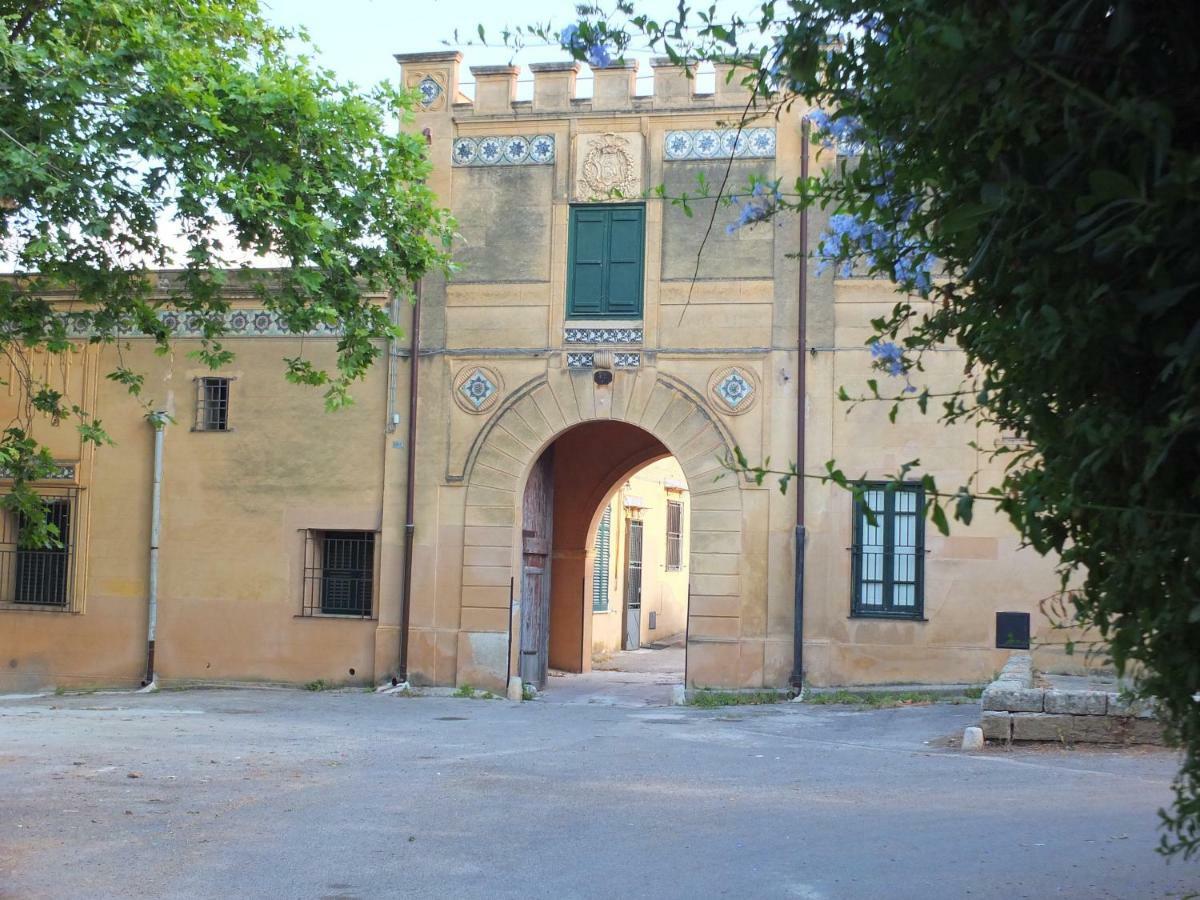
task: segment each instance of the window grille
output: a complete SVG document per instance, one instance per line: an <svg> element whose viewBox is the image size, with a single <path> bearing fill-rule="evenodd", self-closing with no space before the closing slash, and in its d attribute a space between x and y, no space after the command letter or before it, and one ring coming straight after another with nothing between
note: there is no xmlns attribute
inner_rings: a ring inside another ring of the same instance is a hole
<svg viewBox="0 0 1200 900"><path fill-rule="evenodd" d="M596 535L593 574L592 590L593 612L607 612L609 608L609 581L611 561L611 505L605 509Z"/></svg>
<svg viewBox="0 0 1200 900"><path fill-rule="evenodd" d="M194 431L229 431L229 415L230 379L222 377L202 377L197 379L197 393L196 416Z"/></svg>
<svg viewBox="0 0 1200 900"><path fill-rule="evenodd" d="M885 482L866 482L861 485L864 489L863 500L855 500L854 519L852 615L923 619L924 558L924 513L923 490L919 484L890 485ZM874 523L868 518L866 506L874 513Z"/></svg>
<svg viewBox="0 0 1200 900"><path fill-rule="evenodd" d="M682 567L682 522L683 506L682 502L667 500L667 523L666 570L671 571L679 571Z"/></svg>
<svg viewBox="0 0 1200 900"><path fill-rule="evenodd" d="M75 542L75 515L79 488L48 488L42 495L47 522L52 528L55 546L31 546L32 535L28 520L21 514L4 511L0 528L0 604L11 607L66 611L74 610Z"/></svg>
<svg viewBox="0 0 1200 900"><path fill-rule="evenodd" d="M375 533L355 531L323 531L311 530L306 533L302 616L324 615L368 618L372 617L375 562Z"/></svg>

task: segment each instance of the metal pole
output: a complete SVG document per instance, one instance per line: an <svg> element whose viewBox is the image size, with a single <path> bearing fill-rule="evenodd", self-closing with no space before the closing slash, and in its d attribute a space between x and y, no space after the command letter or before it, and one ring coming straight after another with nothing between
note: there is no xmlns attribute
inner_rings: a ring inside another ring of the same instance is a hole
<svg viewBox="0 0 1200 900"><path fill-rule="evenodd" d="M789 681L791 686L798 691L802 689L804 682L803 644L804 640L804 588L806 532L805 521L805 457L806 367L807 363L806 348L807 279L808 273L808 210L806 205L800 212L798 302L797 379L797 437L796 464L799 475L796 480L795 575L794 598L794 651L792 672ZM801 180L806 183L809 176L810 135L808 119L801 119Z"/></svg>
<svg viewBox="0 0 1200 900"><path fill-rule="evenodd" d="M161 488L163 473L163 450L167 412L157 411L147 417L154 430L154 440L150 543L149 552L147 654L145 675L142 684L144 688L155 681L155 652L158 604L158 567L161 513Z"/></svg>

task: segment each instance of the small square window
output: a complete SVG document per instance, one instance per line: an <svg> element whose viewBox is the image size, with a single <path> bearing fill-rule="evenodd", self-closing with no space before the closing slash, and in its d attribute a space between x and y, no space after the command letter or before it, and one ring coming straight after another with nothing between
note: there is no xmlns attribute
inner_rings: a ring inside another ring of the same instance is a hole
<svg viewBox="0 0 1200 900"><path fill-rule="evenodd" d="M221 377L202 377L197 379L197 400L194 430L201 431L218 431L222 432L231 430L229 426L230 379Z"/></svg>
<svg viewBox="0 0 1200 900"><path fill-rule="evenodd" d="M375 532L309 530L306 537L302 616L324 615L368 618L372 616L375 569Z"/></svg>

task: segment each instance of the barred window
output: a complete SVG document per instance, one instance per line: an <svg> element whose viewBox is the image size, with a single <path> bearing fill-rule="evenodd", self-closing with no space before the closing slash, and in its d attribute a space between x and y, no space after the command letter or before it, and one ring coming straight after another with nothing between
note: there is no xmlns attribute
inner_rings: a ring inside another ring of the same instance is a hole
<svg viewBox="0 0 1200 900"><path fill-rule="evenodd" d="M229 431L229 417L230 379L223 377L202 377L197 379L197 393L196 416L194 430L201 431Z"/></svg>
<svg viewBox="0 0 1200 900"><path fill-rule="evenodd" d="M0 530L0 604L53 610L68 611L73 609L73 587L75 560L74 514L78 488L58 488L55 493L43 496L44 510L52 543L49 547L34 544L32 522L24 515L5 512Z"/></svg>
<svg viewBox="0 0 1200 900"><path fill-rule="evenodd" d="M302 616L326 615L368 618L372 616L375 566L375 532L309 530L306 535Z"/></svg>
<svg viewBox="0 0 1200 900"><path fill-rule="evenodd" d="M683 502L668 500L667 505L667 525L666 570L671 571L679 571L682 567L682 534Z"/></svg>
<svg viewBox="0 0 1200 900"><path fill-rule="evenodd" d="M865 490L862 500L856 500L854 514L852 615L915 618L923 618L924 556L924 515L923 490L919 484L890 485L885 482L866 482L861 485ZM874 521L867 515L867 506L872 511Z"/></svg>
<svg viewBox="0 0 1200 900"><path fill-rule="evenodd" d="M595 540L592 591L592 604L593 612L607 612L609 608L609 577L611 562L611 505L604 510Z"/></svg>

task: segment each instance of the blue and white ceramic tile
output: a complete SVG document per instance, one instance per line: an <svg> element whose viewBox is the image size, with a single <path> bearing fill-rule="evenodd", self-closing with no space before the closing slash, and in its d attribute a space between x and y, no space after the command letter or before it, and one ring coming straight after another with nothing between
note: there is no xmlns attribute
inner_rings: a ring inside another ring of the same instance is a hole
<svg viewBox="0 0 1200 900"><path fill-rule="evenodd" d="M421 104L427 108L434 103L442 93L442 87L432 78L427 76L417 84L417 88L421 96Z"/></svg>
<svg viewBox="0 0 1200 900"><path fill-rule="evenodd" d="M667 133L664 148L664 153L668 159L688 159L693 151L692 132L684 131L673 131Z"/></svg>
<svg viewBox="0 0 1200 900"><path fill-rule="evenodd" d="M481 409L488 400L497 390L496 386L480 369L476 369L459 387L459 391L476 410Z"/></svg>
<svg viewBox="0 0 1200 900"><path fill-rule="evenodd" d="M454 166L465 166L474 164L478 154L478 149L476 141L470 138L459 138L454 143L452 153L452 161Z"/></svg>
<svg viewBox="0 0 1200 900"><path fill-rule="evenodd" d="M567 355L567 363L568 369L591 369L594 365L594 353L590 352L569 352Z"/></svg>
<svg viewBox="0 0 1200 900"><path fill-rule="evenodd" d="M530 142L529 161L536 164L547 164L554 162L555 150L555 141L553 135L536 135Z"/></svg>
<svg viewBox="0 0 1200 900"><path fill-rule="evenodd" d="M708 130L695 132L693 140L693 158L707 159L714 158L719 155L721 148L721 139L718 131Z"/></svg>
<svg viewBox="0 0 1200 900"><path fill-rule="evenodd" d="M481 164L490 165L500 162L504 157L504 148L507 138L497 137L484 137L477 140L477 158Z"/></svg>
<svg viewBox="0 0 1200 900"><path fill-rule="evenodd" d="M617 368L640 368L641 354L634 352L618 352L614 354L614 366Z"/></svg>
<svg viewBox="0 0 1200 900"><path fill-rule="evenodd" d="M472 137L460 137L454 141L452 152L452 164L457 167L469 166L512 165L540 165L553 164L555 157L555 138L551 135L540 134L531 136L519 135Z"/></svg>
<svg viewBox="0 0 1200 900"><path fill-rule="evenodd" d="M736 129L678 131L667 131L664 141L664 155L669 160L682 160L728 158L771 158L775 156L776 136L774 128L748 128L740 132Z"/></svg>
<svg viewBox="0 0 1200 900"><path fill-rule="evenodd" d="M754 391L754 386L736 369L725 376L716 387L717 394L732 410L736 410L743 404L749 401Z"/></svg>

